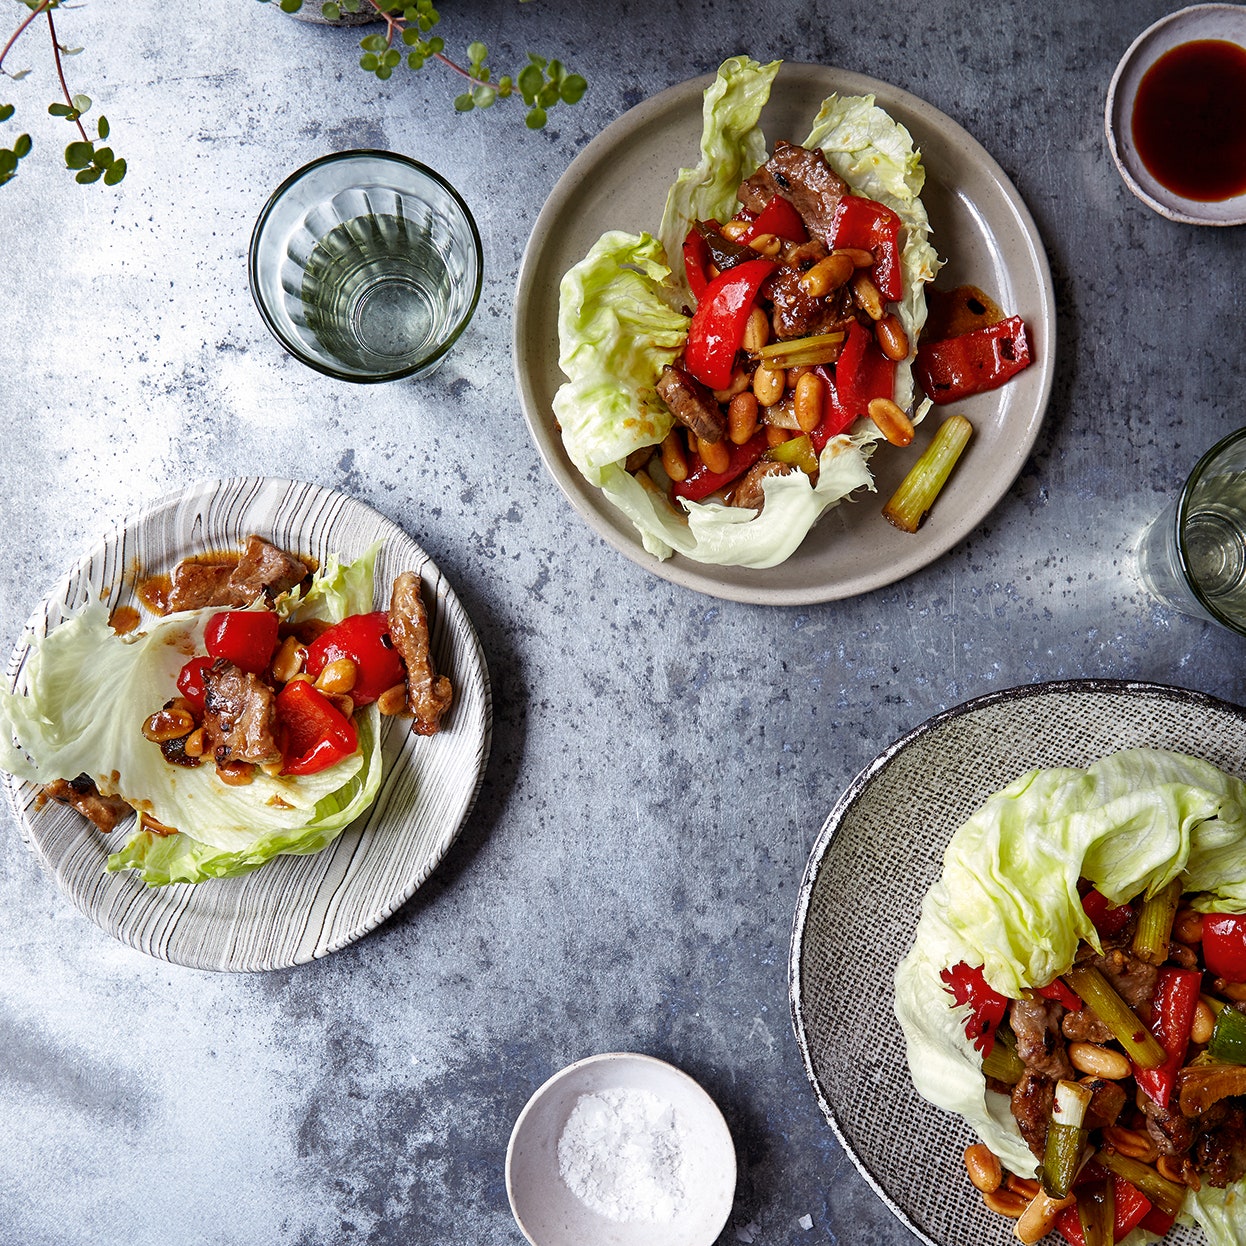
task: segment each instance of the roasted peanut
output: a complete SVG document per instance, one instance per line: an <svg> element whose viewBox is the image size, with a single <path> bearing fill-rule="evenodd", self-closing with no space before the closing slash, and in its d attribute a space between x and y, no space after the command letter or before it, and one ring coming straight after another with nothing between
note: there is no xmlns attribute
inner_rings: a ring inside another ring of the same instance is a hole
<svg viewBox="0 0 1246 1246"><path fill-rule="evenodd" d="M994 1191L983 1193L983 1201L989 1209L999 1214L1015 1220L1023 1214L1030 1201L1022 1194L1004 1188L1000 1188Z"/></svg>
<svg viewBox="0 0 1246 1246"><path fill-rule="evenodd" d="M1215 1013L1205 1000L1200 997L1196 1004L1191 1025L1190 1040L1198 1044L1205 1044L1210 1041L1215 1025Z"/></svg>
<svg viewBox="0 0 1246 1246"><path fill-rule="evenodd" d="M786 429L772 425L766 425L765 431L768 447L773 448L782 444L791 438L791 433Z"/></svg>
<svg viewBox="0 0 1246 1246"><path fill-rule="evenodd" d="M1162 1155L1155 1162L1156 1169L1162 1177L1175 1183L1185 1185L1194 1190L1201 1189L1201 1181L1196 1170L1187 1157L1177 1157Z"/></svg>
<svg viewBox="0 0 1246 1246"><path fill-rule="evenodd" d="M679 483L687 479L688 467L683 438L679 428L672 428L663 441L661 447L661 456L663 468L672 482Z"/></svg>
<svg viewBox="0 0 1246 1246"><path fill-rule="evenodd" d="M854 302L875 322L881 319L884 310L882 296L874 282L864 270L857 270L851 280L851 289Z"/></svg>
<svg viewBox="0 0 1246 1246"><path fill-rule="evenodd" d="M354 715L355 706L353 698L347 694L330 694L326 693L326 695L331 702L345 718L349 719Z"/></svg>
<svg viewBox="0 0 1246 1246"><path fill-rule="evenodd" d="M199 727L186 736L183 743L183 752L189 757L198 758L203 755L206 745L206 735L203 728Z"/></svg>
<svg viewBox="0 0 1246 1246"><path fill-rule="evenodd" d="M737 394L751 387L751 377L745 370L739 369L733 375L731 383L726 389L712 391L716 400L720 403L726 403ZM758 308L753 310L755 314L759 312L768 329L768 321L765 316L765 312Z"/></svg>
<svg viewBox="0 0 1246 1246"><path fill-rule="evenodd" d="M1052 1198L1041 1190L1031 1201L1018 1219L1014 1229L1014 1236L1027 1246L1032 1246L1052 1231L1060 1212L1076 1203L1076 1196L1070 1195L1061 1199Z"/></svg>
<svg viewBox="0 0 1246 1246"><path fill-rule="evenodd" d="M232 786L244 786L253 782L255 767L252 763L241 761L216 763L216 775L223 782Z"/></svg>
<svg viewBox="0 0 1246 1246"><path fill-rule="evenodd" d="M753 374L753 391L760 405L765 406L773 406L782 396L787 382L784 370L773 370L759 366Z"/></svg>
<svg viewBox="0 0 1246 1246"><path fill-rule="evenodd" d="M1038 1180L1028 1178L1024 1178L1015 1173L1009 1173L1005 1181L1006 1188L1010 1191L1020 1195L1028 1201L1033 1199L1041 1189Z"/></svg>
<svg viewBox="0 0 1246 1246"><path fill-rule="evenodd" d="M906 413L894 401L884 398L877 398L870 401L867 406L867 412L889 443L898 446L906 446L911 443L914 433L914 426Z"/></svg>
<svg viewBox="0 0 1246 1246"><path fill-rule="evenodd" d="M729 221L719 228L719 232L730 241L737 241L752 228L752 222L744 219L739 221Z"/></svg>
<svg viewBox="0 0 1246 1246"><path fill-rule="evenodd" d="M734 396L728 406L728 435L731 442L736 445L744 445L757 431L759 406L755 393L747 391Z"/></svg>
<svg viewBox="0 0 1246 1246"><path fill-rule="evenodd" d="M1102 1131L1102 1140L1124 1156L1146 1163L1154 1163L1158 1156L1158 1149L1153 1139L1143 1130L1128 1129L1118 1126L1107 1126Z"/></svg>
<svg viewBox="0 0 1246 1246"><path fill-rule="evenodd" d="M407 689L404 682L393 686L381 694L377 701L378 709L381 714L387 716L395 716L403 714L407 707Z"/></svg>
<svg viewBox="0 0 1246 1246"><path fill-rule="evenodd" d="M809 433L816 429L822 421L826 396L826 384L817 372L807 372L800 376L795 386L794 407L798 426L802 432Z"/></svg>
<svg viewBox="0 0 1246 1246"><path fill-rule="evenodd" d="M1172 936L1184 944L1193 945L1202 942L1203 914L1189 908L1183 908L1178 910L1174 920Z"/></svg>
<svg viewBox="0 0 1246 1246"><path fill-rule="evenodd" d="M1067 1055L1074 1068L1083 1073L1109 1080L1117 1081L1128 1077L1131 1071L1130 1061L1121 1053L1094 1043L1084 1042L1070 1042L1067 1048Z"/></svg>
<svg viewBox="0 0 1246 1246"><path fill-rule="evenodd" d="M773 233L759 235L748 242L747 246L765 257L775 257L783 247L783 240Z"/></svg>
<svg viewBox="0 0 1246 1246"><path fill-rule="evenodd" d="M1212 983L1216 993L1233 1002L1246 1002L1246 983L1231 982L1217 977Z"/></svg>
<svg viewBox="0 0 1246 1246"><path fill-rule="evenodd" d="M800 277L800 286L805 293L812 297L823 297L842 286L852 277L855 269L851 258L839 251L818 261Z"/></svg>
<svg viewBox="0 0 1246 1246"><path fill-rule="evenodd" d="M188 711L171 705L158 710L147 718L142 725L142 734L147 740L158 743L181 739L190 734L196 727L195 719Z"/></svg>
<svg viewBox="0 0 1246 1246"><path fill-rule="evenodd" d="M286 637L271 662L271 672L274 679L281 683L286 683L302 670L306 659L306 648L294 635Z"/></svg>
<svg viewBox="0 0 1246 1246"><path fill-rule="evenodd" d="M1002 1181L1002 1168L999 1160L986 1145L979 1143L967 1147L964 1152L964 1160L971 1184L984 1193L989 1193L998 1189Z"/></svg>
<svg viewBox="0 0 1246 1246"><path fill-rule="evenodd" d="M743 350L754 354L769 342L771 329L769 317L762 307L754 307L749 316L742 341Z"/></svg>
<svg viewBox="0 0 1246 1246"><path fill-rule="evenodd" d="M844 247L836 249L835 254L843 255L850 259L855 268L867 268L872 266L874 262L874 255L869 249Z"/></svg>
<svg viewBox="0 0 1246 1246"><path fill-rule="evenodd" d="M328 695L332 695L349 693L354 687L358 678L358 667L352 659L343 657L331 661L326 664L315 681L315 688Z"/></svg>
<svg viewBox="0 0 1246 1246"><path fill-rule="evenodd" d="M898 316L893 313L887 313L877 323L875 327L876 335L880 348L885 357L896 362L904 360L909 355L909 339Z"/></svg>
<svg viewBox="0 0 1246 1246"><path fill-rule="evenodd" d="M729 443L727 439L720 438L717 442L709 442L697 436L697 452L708 470L713 473L719 473L726 472L730 466L731 457Z"/></svg>

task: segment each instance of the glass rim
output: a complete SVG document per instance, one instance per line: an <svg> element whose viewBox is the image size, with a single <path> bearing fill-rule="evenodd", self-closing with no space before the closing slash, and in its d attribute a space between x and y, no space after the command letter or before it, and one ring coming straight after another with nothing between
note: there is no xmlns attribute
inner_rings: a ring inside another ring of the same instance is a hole
<svg viewBox="0 0 1246 1246"><path fill-rule="evenodd" d="M288 175L268 197L253 225L248 248L248 282L253 301L269 331L286 352L308 367L338 380L362 384L383 383L404 379L429 368L444 356L457 341L474 316L483 288L483 245L474 216L460 192L436 170L411 157L380 149L365 148L329 153L310 161ZM415 171L439 185L453 199L468 226L476 262L476 277L471 297L458 321L438 347L415 363L383 373L354 373L345 371L308 354L297 340L291 340L282 330L260 293L257 254L261 235L276 206L304 177L323 166L359 159L373 159L402 166Z"/></svg>
<svg viewBox="0 0 1246 1246"><path fill-rule="evenodd" d="M1196 462L1182 487L1174 513L1174 532L1176 552L1183 579L1200 605L1212 619L1237 634L1246 636L1246 622L1233 620L1219 609L1204 592L1193 575L1186 552L1183 530L1194 490L1213 461L1228 449L1246 439L1246 426L1227 434L1210 447Z"/></svg>

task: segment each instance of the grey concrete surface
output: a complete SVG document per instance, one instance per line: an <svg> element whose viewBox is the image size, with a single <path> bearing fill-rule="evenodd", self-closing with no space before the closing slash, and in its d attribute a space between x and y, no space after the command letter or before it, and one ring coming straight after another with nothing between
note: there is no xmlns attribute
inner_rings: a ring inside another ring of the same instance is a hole
<svg viewBox="0 0 1246 1246"><path fill-rule="evenodd" d="M4 448L0 636L14 639L42 595L104 528L191 481L253 472L304 478L357 495L408 529L455 583L488 652L497 704L493 753L477 810L441 868L394 918L353 947L304 968L255 976L212 975L170 966L125 949L72 909L26 847L7 808L0 817L0 1243L27 1246L286 1246L520 1243L504 1192L503 1159L511 1124L532 1090L566 1062L598 1051L637 1050L668 1058L700 1079L721 1104L739 1147L740 1183L723 1242L896 1244L911 1240L840 1150L807 1085L788 1019L786 961L794 898L811 843L840 790L881 747L941 709L1006 686L1081 675L1158 680L1241 700L1243 640L1155 605L1132 577L1133 539L1206 445L1243 422L1243 231L1176 227L1131 198L1104 149L1102 106L1113 64L1139 29L1172 6L1147 0L1063 4L678 0L597 5L491 0L442 7L449 51L483 37L500 67L531 50L560 57L590 79L588 98L532 134L515 106L457 117L452 76L436 67L379 83L354 67L356 32L309 26L250 0L188 6L89 3L59 14L72 83L106 112L130 174L117 190L75 186L56 158L70 128L45 114L57 91L40 31L14 57L31 75L0 90L19 110L0 138L30 130L37 149L0 193L0 418ZM1034 453L1001 505L966 541L917 576L856 600L788 611L734 606L666 585L594 538L547 478L523 426L509 364L513 281L531 222L568 161L605 125L654 91L705 72L738 51L839 65L908 87L966 126L1003 165L1032 209L1050 255L1059 303L1059 368L1052 404ZM312 374L279 352L250 303L243 262L252 221L273 185L309 158L349 146L390 147L428 161L465 191L483 234L488 276L476 321L435 380L360 389Z"/></svg>

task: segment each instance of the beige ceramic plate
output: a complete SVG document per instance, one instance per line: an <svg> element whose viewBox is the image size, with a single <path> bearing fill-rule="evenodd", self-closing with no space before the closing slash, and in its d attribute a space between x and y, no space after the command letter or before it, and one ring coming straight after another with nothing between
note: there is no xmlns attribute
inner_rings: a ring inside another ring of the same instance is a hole
<svg viewBox="0 0 1246 1246"><path fill-rule="evenodd" d="M924 897L942 870L944 848L953 833L990 795L1033 767L1080 766L1123 748L1152 747L1194 754L1233 774L1246 775L1246 710L1197 692L1162 685L1106 680L1075 680L1006 689L938 714L887 748L855 778L830 812L809 858L795 911L789 966L790 1001L795 1032L818 1103L857 1166L899 1219L930 1246L1015 1242L1009 1223L987 1209L964 1175L963 1150L974 1139L963 1120L920 1099L909 1077L903 1036L894 1020L892 982L896 967L911 945ZM1197 1229L1179 1228L1165 1240L1171 1246L1189 1246L1203 1239Z"/></svg>
<svg viewBox="0 0 1246 1246"><path fill-rule="evenodd" d="M1175 193L1155 179L1143 163L1132 137L1132 116L1139 85L1150 68L1169 51L1182 44L1198 40L1220 40L1246 47L1246 8L1238 4L1200 4L1170 14L1144 30L1130 46L1115 70L1105 102L1105 127L1109 148L1124 182L1137 197L1164 217L1186 224L1229 226L1246 223L1246 194L1215 202L1193 201Z"/></svg>
<svg viewBox="0 0 1246 1246"><path fill-rule="evenodd" d="M562 276L607 229L657 232L668 189L680 168L698 161L703 91L713 79L709 75L669 89L626 113L589 144L561 177L536 222L521 265L516 302L514 360L524 414L548 470L578 512L615 548L659 576L713 596L759 604L799 604L847 598L898 581L936 559L974 529L1006 493L1034 443L1049 396L1054 369L1055 315L1050 269L1033 220L1009 179L984 149L959 125L912 94L858 74L819 66L787 64L780 70L761 123L768 139L804 140L822 100L830 94L873 94L880 105L908 128L923 154L927 177L924 197L939 254L948 262L937 283L942 288L971 283L990 293L1005 310L1024 317L1036 363L1003 388L971 399L957 408L973 422L978 434L931 516L916 535L902 534L881 518L880 509L933 434L939 415L928 418L911 448L897 453L882 447L872 460L878 491L828 511L795 554L779 567L764 570L704 565L677 555L662 562L647 553L630 522L578 474L565 453L552 414L552 399L563 379L557 364L558 286Z"/></svg>
<svg viewBox="0 0 1246 1246"><path fill-rule="evenodd" d="M36 786L4 775L8 797L26 840L67 898L108 933L144 953L182 965L215 970L264 970L302 963L342 948L380 924L413 894L452 844L472 808L488 756L491 733L491 697L486 664L475 630L453 590L426 553L390 520L350 497L316 485L269 478L241 478L202 484L159 501L149 511L115 529L72 569L33 617L9 664L9 680L20 688L31 636L49 632L92 593L113 606L133 605L136 578L168 572L183 556L239 547L252 532L325 563L333 554L348 562L377 544L376 605L380 609L398 571L419 572L430 617L430 640L437 667L451 677L456 699L439 733L416 737L402 719L387 720L383 730L384 776L372 807L320 853L279 856L248 875L150 888L133 871L105 874L106 856L125 845L134 830L132 818L105 837L75 812L51 801L39 808Z"/></svg>

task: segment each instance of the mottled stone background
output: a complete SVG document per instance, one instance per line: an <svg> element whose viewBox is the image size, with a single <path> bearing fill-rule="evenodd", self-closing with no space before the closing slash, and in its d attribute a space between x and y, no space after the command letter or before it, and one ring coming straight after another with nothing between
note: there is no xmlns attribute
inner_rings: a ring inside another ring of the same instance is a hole
<svg viewBox="0 0 1246 1246"><path fill-rule="evenodd" d="M1133 539L1206 445L1243 422L1243 232L1174 226L1130 197L1104 149L1103 99L1115 60L1164 3L728 3L445 2L442 29L452 52L482 36L500 67L532 50L560 57L591 80L587 99L532 134L513 105L461 118L452 77L437 66L381 84L355 69L357 33L305 25L251 0L184 6L89 2L59 14L72 82L106 112L131 173L118 190L75 186L56 158L70 128L44 111L57 92L39 30L14 55L33 74L0 90L20 111L0 135L31 131L37 149L0 193L0 401L5 467L0 635L14 639L41 596L102 530L159 496L201 479L260 472L346 489L407 528L451 578L480 631L495 682L495 745L478 808L455 847L414 901L361 943L306 968L254 976L216 976L155 962L114 942L69 906L25 846L6 808L0 824L0 1242L24 1246L121 1246L519 1243L502 1180L509 1128L531 1091L562 1064L597 1051L640 1050L670 1059L699 1078L720 1102L739 1146L740 1186L723 1242L896 1244L910 1239L840 1151L808 1088L789 1023L785 967L794 899L809 848L839 791L882 746L942 708L1006 686L1079 675L1150 679L1240 699L1243 640L1153 605L1131 572ZM595 539L546 476L520 416L509 360L514 277L531 222L568 161L604 126L654 91L707 71L736 51L837 65L908 87L966 126L1013 177L1042 230L1057 285L1060 354L1054 398L1033 455L1002 503L971 537L921 574L855 601L782 611L723 603L666 585ZM476 321L436 380L375 389L330 382L283 356L261 324L246 287L244 255L255 214L278 180L319 153L352 146L390 147L430 162L465 191L483 233L488 273ZM881 975L879 1026L892 1024Z"/></svg>

